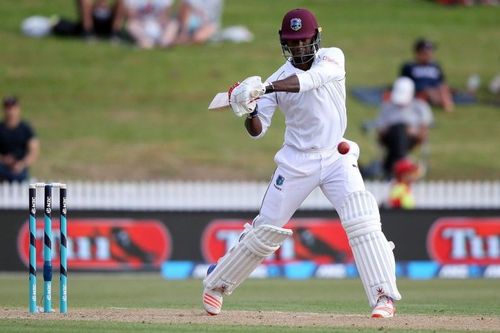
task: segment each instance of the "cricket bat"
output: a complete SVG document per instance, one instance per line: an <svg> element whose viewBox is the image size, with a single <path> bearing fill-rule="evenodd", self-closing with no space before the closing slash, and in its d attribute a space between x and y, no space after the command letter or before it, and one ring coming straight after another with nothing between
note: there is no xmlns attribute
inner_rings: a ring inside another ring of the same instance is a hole
<svg viewBox="0 0 500 333"><path fill-rule="evenodd" d="M209 110L214 111L222 111L226 108L230 106L227 92L219 92L221 93L217 93L213 99L208 107Z"/></svg>

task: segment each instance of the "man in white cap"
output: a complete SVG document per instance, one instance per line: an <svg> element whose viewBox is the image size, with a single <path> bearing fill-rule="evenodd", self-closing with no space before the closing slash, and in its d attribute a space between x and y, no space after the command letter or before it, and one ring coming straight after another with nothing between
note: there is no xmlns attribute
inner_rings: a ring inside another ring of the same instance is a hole
<svg viewBox="0 0 500 333"><path fill-rule="evenodd" d="M393 174L393 166L399 160L406 157L412 149L426 141L428 136L428 129L433 121L433 116L430 107L425 101L415 98L415 87L413 81L406 77L401 77L395 80L391 94L390 100L382 104L380 110L376 123L380 143L386 148L386 152L383 165L385 176L387 178L391 178Z"/></svg>

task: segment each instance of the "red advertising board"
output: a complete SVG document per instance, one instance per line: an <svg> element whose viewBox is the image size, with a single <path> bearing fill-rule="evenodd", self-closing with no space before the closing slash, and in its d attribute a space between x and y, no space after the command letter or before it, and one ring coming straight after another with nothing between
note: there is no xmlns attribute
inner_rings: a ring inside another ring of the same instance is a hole
<svg viewBox="0 0 500 333"><path fill-rule="evenodd" d="M85 219L71 219L67 226L68 230L68 245L67 253L69 269L102 270L158 269L165 260L169 259L171 252L171 238L166 226L157 220L100 218L96 219L87 218ZM20 230L17 241L19 257L27 266L29 259L29 229L27 221ZM52 247L53 267L59 267L59 220L52 220ZM37 224L36 236L37 258L37 266L41 267L43 263L43 240L44 228L43 219L38 219Z"/></svg>
<svg viewBox="0 0 500 333"><path fill-rule="evenodd" d="M284 242L275 256L268 259L272 261L278 259L284 262L298 260L309 260L319 263L348 262L352 262L353 258L347 238L339 219L309 218L297 218L291 220L285 227L293 230L293 236ZM218 219L212 221L204 230L202 238L202 252L204 259L208 262L215 262L229 250L232 246L238 242L239 236L243 230L245 223L251 223L251 220L237 219Z"/></svg>
<svg viewBox="0 0 500 333"><path fill-rule="evenodd" d="M448 217L439 219L434 223L429 231L427 239L427 245L429 256L433 259L442 264L470 264L483 265L500 264L500 218L460 217Z"/></svg>

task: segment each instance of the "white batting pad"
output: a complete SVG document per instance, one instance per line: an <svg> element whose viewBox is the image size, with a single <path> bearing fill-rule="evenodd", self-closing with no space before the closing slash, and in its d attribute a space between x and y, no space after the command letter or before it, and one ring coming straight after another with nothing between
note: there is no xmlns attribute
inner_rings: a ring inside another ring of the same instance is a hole
<svg viewBox="0 0 500 333"><path fill-rule="evenodd" d="M395 259L392 250L394 246L393 242L388 242L381 230L380 216L376 201L371 193L364 191L351 193L347 198L338 212L350 242L357 268L370 304L373 308L380 296L385 295L397 300L402 299L396 285L395 264Z"/></svg>
<svg viewBox="0 0 500 333"><path fill-rule="evenodd" d="M342 222L345 230L350 239L359 235L365 234L371 231L381 230L380 216L377 203L375 199L371 193L367 191L360 191L358 192L354 192L348 195L344 201L343 205L337 211ZM370 221L370 224L365 222Z"/></svg>
<svg viewBox="0 0 500 333"><path fill-rule="evenodd" d="M224 257L218 261L216 268L204 279L204 284L205 288L219 290L228 295L241 284L262 261L266 257L272 254L278 249L285 239L293 235L291 230L269 225L262 225L251 229Z"/></svg>

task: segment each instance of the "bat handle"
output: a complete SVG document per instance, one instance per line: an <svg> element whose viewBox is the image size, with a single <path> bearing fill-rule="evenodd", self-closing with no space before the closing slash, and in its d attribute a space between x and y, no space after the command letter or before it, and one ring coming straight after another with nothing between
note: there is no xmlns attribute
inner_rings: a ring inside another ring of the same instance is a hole
<svg viewBox="0 0 500 333"><path fill-rule="evenodd" d="M260 97L260 93L259 90L252 90L250 93L250 95L252 98L256 98Z"/></svg>

